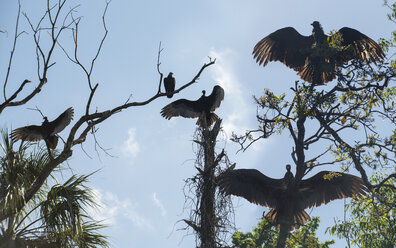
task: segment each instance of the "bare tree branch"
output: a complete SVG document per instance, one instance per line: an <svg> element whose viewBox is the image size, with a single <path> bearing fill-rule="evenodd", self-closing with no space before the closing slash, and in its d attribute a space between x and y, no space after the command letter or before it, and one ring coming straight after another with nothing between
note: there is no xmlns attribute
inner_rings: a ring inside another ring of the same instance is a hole
<svg viewBox="0 0 396 248"><path fill-rule="evenodd" d="M161 48L161 41L159 44L157 60L157 70L160 76L159 83L158 91L157 93L158 95L161 91L161 87L163 78L163 74L160 70L160 64L161 66L160 57L161 53L163 50L163 48Z"/></svg>
<svg viewBox="0 0 396 248"><path fill-rule="evenodd" d="M80 68L85 72L90 91L87 102L85 106L85 114L78 118L70 130L63 148L59 155L55 155L44 168L31 187L27 189L23 197L11 213L4 210L0 209L0 222L7 218L7 216L14 214L22 209L38 191L51 173L58 165L66 161L73 155L73 146L81 144L85 141L89 132L97 130L95 126L105 121L115 114L119 113L123 110L134 107L147 105L158 98L166 96L166 93L157 92L152 96L142 101L137 101L131 102L127 101L122 104L109 109L92 113L89 112L96 90L99 86L98 82L95 85L91 83L91 78L96 60L98 59L103 47L108 31L106 26L105 17L109 2L106 2L106 6L102 18L102 22L105 30L95 55L90 62L89 70L78 59L78 27L80 18L73 18L74 7L66 13L61 28L57 27L65 4L67 0L61 0L53 6L49 6L51 1L47 0L47 9L35 26L26 13L24 15L33 33L33 39L36 45L36 51L38 74L40 81L37 87L29 94L21 100L17 101L13 101L22 90L26 83L25 81L5 104L0 105L0 113L5 107L14 106L18 106L26 103L40 92L42 88L47 81L47 75L49 68L55 64L51 61L54 50L58 45L72 62L78 64ZM62 32L69 29L73 23L75 28L72 30L74 45L74 58L72 58L60 44L59 39ZM49 33L51 41L47 49L43 48L40 38L41 32L48 29L42 27L42 23L47 18L50 23ZM200 76L206 68L214 64L215 60L209 59L209 62L203 65L191 81L186 83L174 92L177 93L197 82ZM67 18L71 18L72 22L68 22Z"/></svg>
<svg viewBox="0 0 396 248"><path fill-rule="evenodd" d="M6 88L7 84L11 69L13 57L14 53L16 49L16 46L19 35L20 35L18 30L19 26L19 22L21 10L21 7L20 0L18 0L18 10L15 28L15 33L14 37L13 46L10 55L8 66L4 83L3 88L3 94L5 102L9 102L7 99L6 92ZM22 90L23 86L21 86L19 92L17 89L17 92L13 94L16 97L17 94ZM0 107L0 111L1 113L1 109Z"/></svg>
<svg viewBox="0 0 396 248"><path fill-rule="evenodd" d="M7 99L6 92L6 87L11 70L13 55L15 51L18 38L23 32L18 33L19 22L21 5L18 1L19 5L16 24L13 48L11 52L8 68L4 85L3 86L3 94L5 102L0 105L0 113L7 107L19 106L25 104L40 92L42 88L47 82L47 75L50 68L56 63L52 61L52 56L58 43L58 40L64 30L67 30L73 22L66 23L67 21L77 6L73 8L65 14L62 25L58 27L59 18L63 12L63 8L67 0L61 1L50 8L50 0L47 0L47 8L45 12L41 17L35 26L26 13L23 14L30 27L30 28L33 33L33 39L36 46L37 73L39 82L37 86L29 93L19 101L13 101L21 92L27 82L26 79L12 95L10 99ZM47 50L42 46L41 37L41 32L47 30L48 30L51 41ZM47 17L51 25L47 28L42 27L42 24Z"/></svg>

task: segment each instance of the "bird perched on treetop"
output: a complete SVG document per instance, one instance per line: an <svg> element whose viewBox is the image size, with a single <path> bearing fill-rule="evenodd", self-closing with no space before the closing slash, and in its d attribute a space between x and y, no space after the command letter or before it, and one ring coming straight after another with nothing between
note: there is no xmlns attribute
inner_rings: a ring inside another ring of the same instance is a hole
<svg viewBox="0 0 396 248"><path fill-rule="evenodd" d="M205 90L202 91L202 95L197 101L192 101L184 99L180 99L173 102L167 105L161 110L161 114L164 118L169 119L176 116L181 116L187 118L198 118L196 125L204 126L204 122L201 118L206 117L206 123L208 127L212 125L219 117L213 112L219 107L221 102L224 98L224 90L221 86L215 85L212 92L209 96L205 96Z"/></svg>
<svg viewBox="0 0 396 248"><path fill-rule="evenodd" d="M355 195L365 195L367 190L361 178L353 175L338 172L324 171L318 173L312 177L304 180L296 181L291 170L291 165L286 165L287 171L283 179L274 179L266 176L255 169L243 169L231 170L220 175L218 179L220 190L227 194L231 194L245 198L252 203L271 208L270 212L265 216L270 222L278 227L283 224L287 224L287 230L290 230L303 224L310 219L309 215L303 209L319 206L328 203L333 200L346 198Z"/></svg>
<svg viewBox="0 0 396 248"><path fill-rule="evenodd" d="M342 28L330 36L325 35L319 21L315 21L311 24L313 27L312 35L308 36L304 36L300 34L292 27L286 27L278 30L270 34L257 43L253 51L254 58L258 64L266 66L269 61L280 61L290 68L298 72L298 75L305 81L315 84L323 84L333 80L336 76L336 69L351 60L356 59L364 61L368 66L370 62L375 64L381 61L386 57L381 47L369 37L354 29L346 27Z"/></svg>
<svg viewBox="0 0 396 248"><path fill-rule="evenodd" d="M164 84L166 92L166 94L168 98L172 98L174 93L173 94L175 87L175 78L172 76L173 74L171 71L165 79L164 77Z"/></svg>
<svg viewBox="0 0 396 248"><path fill-rule="evenodd" d="M48 121L47 117L44 117L44 120L41 126L33 125L18 128L12 131L10 136L13 142L20 140L25 141L30 141L34 142L44 139L48 148L55 149L57 145L58 139L57 133L61 132L65 127L69 125L73 118L74 112L72 106L65 111L57 118L51 122Z"/></svg>

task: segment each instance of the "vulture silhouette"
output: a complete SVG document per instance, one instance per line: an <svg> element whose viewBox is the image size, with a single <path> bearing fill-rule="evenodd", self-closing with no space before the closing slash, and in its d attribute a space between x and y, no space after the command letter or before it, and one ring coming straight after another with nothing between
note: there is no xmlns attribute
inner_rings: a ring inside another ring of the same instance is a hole
<svg viewBox="0 0 396 248"><path fill-rule="evenodd" d="M180 116L187 118L198 118L196 124L203 127L205 122L201 119L206 116L206 122L207 126L211 126L219 117L213 111L219 107L221 102L224 98L224 90L221 86L215 85L212 92L209 96L205 96L205 90L202 91L202 95L197 101L192 101L184 99L180 99L173 102L167 105L161 110L161 114L164 118L169 119L173 117Z"/></svg>
<svg viewBox="0 0 396 248"><path fill-rule="evenodd" d="M364 61L368 66L370 62L376 64L384 59L385 55L382 49L377 43L367 36L357 30L347 27L343 27L331 36L325 35L319 21L315 21L311 24L313 27L312 35L308 36L304 36L299 33L292 27L286 27L278 30L268 35L255 45L253 52L254 57L259 64L265 66L271 61L279 61L297 72L300 77L305 81L315 84L324 84L336 78L336 69L351 60L356 59Z"/></svg>
<svg viewBox="0 0 396 248"><path fill-rule="evenodd" d="M355 195L365 195L367 190L361 178L348 174L339 172L323 171L318 173L312 177L298 182L294 180L290 165L286 165L287 171L283 179L274 179L266 176L255 169L243 169L231 170L220 175L218 183L221 191L225 193L242 197L255 204L271 208L265 217L267 219L278 228L283 224L287 225L287 231L298 227L310 219L309 215L303 209L320 206L328 203L333 200L346 198Z"/></svg>
<svg viewBox="0 0 396 248"><path fill-rule="evenodd" d="M174 93L175 85L175 79L172 72L171 71L165 79L164 77L164 84L166 92L166 94L168 98L172 98Z"/></svg>
<svg viewBox="0 0 396 248"><path fill-rule="evenodd" d="M35 142L44 139L48 148L55 149L57 145L58 141L58 136L55 135L62 131L65 127L69 125L72 119L73 119L74 111L72 107L70 107L54 120L55 121L49 122L46 116L41 126L33 125L18 128L12 131L10 136L13 142L20 140L25 141L30 141Z"/></svg>

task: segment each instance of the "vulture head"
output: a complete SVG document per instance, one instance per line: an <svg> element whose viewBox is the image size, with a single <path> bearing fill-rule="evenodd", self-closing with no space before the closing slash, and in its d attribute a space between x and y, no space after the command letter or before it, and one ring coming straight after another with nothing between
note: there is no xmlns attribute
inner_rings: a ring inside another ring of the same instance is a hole
<svg viewBox="0 0 396 248"><path fill-rule="evenodd" d="M303 224L310 219L309 215L304 211L307 208L315 207L328 203L333 200L346 198L355 195L365 195L367 190L361 178L346 173L326 171L322 171L307 179L296 182L290 170L292 166L288 165L286 167L287 171L283 179L275 179L267 176L255 169L244 169L230 170L218 176L218 184L221 192L242 197L252 203L270 208L270 212L265 216L271 223L278 227L283 223L289 223L290 229L295 228Z"/></svg>
<svg viewBox="0 0 396 248"><path fill-rule="evenodd" d="M321 28L321 24L317 21L315 21L312 23L310 24L315 28Z"/></svg>
<svg viewBox="0 0 396 248"><path fill-rule="evenodd" d="M221 102L224 98L224 91L222 87L218 85L215 85L212 92L209 96L205 96L206 91L204 89L202 92L202 96L198 100L194 101L184 99L180 99L169 104L162 108L161 113L162 116L167 119L171 119L172 117L181 116L187 118L198 118L197 122L196 124L200 126L210 126L219 118L214 112L220 105ZM203 118L207 119L204 122Z"/></svg>
<svg viewBox="0 0 396 248"><path fill-rule="evenodd" d="M361 60L367 64L381 62L385 57L383 50L377 43L367 36L357 30L347 27L341 28L337 33L330 36L325 35L319 21L315 21L311 24L313 27L312 35L308 36L301 35L292 27L285 27L274 32L265 37L254 46L253 53L254 57L260 65L266 66L268 62L275 61L279 61L295 71L304 81L318 85L326 83L336 78L336 72L339 67L354 59ZM332 41L340 38L341 36L341 47L351 47L351 49L335 49L328 46ZM332 50L332 52L323 52L322 50Z"/></svg>
<svg viewBox="0 0 396 248"><path fill-rule="evenodd" d="M287 172L285 174L284 179L287 187L289 187L294 181L294 176L292 172L291 171L291 165L289 164L287 164L286 167Z"/></svg>
<svg viewBox="0 0 396 248"><path fill-rule="evenodd" d="M58 142L58 138L57 133L61 132L65 127L69 125L72 119L73 119L74 111L72 107L70 107L59 116L53 121L49 122L47 117L44 117L44 120L41 126L33 125L21 127L16 129L11 132L10 136L13 142L20 140L25 141L36 142L44 139L48 148L52 149L56 148Z"/></svg>

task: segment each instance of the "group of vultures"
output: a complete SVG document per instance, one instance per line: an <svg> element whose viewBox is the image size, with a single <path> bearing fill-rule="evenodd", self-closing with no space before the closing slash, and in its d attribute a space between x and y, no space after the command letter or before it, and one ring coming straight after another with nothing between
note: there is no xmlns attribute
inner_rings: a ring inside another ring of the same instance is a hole
<svg viewBox="0 0 396 248"><path fill-rule="evenodd" d="M234 169L226 171L218 177L217 183L221 192L242 197L252 203L267 207L271 209L265 216L267 220L286 234L290 231L306 223L310 218L305 209L326 204L333 200L346 198L355 195L364 195L368 192L360 177L338 172L322 171L307 179L298 179L293 176L290 165L286 165L286 172L284 177L280 179L274 179L267 176L255 169ZM326 36L318 20L314 22L311 36L304 36L291 27L282 28L270 34L257 43L253 51L253 55L259 65L266 66L269 61L279 61L297 72L301 79L316 86L325 84L336 78L338 68L351 60L359 60L367 64L381 62L385 57L384 53L379 45L370 38L355 29L344 27L330 36ZM205 90L202 91L202 96L197 100L178 99L162 108L161 115L167 119L179 116L187 118L198 118L196 125L207 129L219 118L214 112L219 106L224 97L224 89L217 84L213 89L211 94L207 96ZM19 140L33 142L44 140L48 149L55 149L58 142L57 134L70 124L74 113L73 108L69 108L53 121L49 122L46 116L41 126L33 125L18 128L12 131L11 138L14 142ZM172 72L163 80L167 98L173 98L176 83ZM337 45L346 48L337 50ZM278 248L285 245L278 243Z"/></svg>

